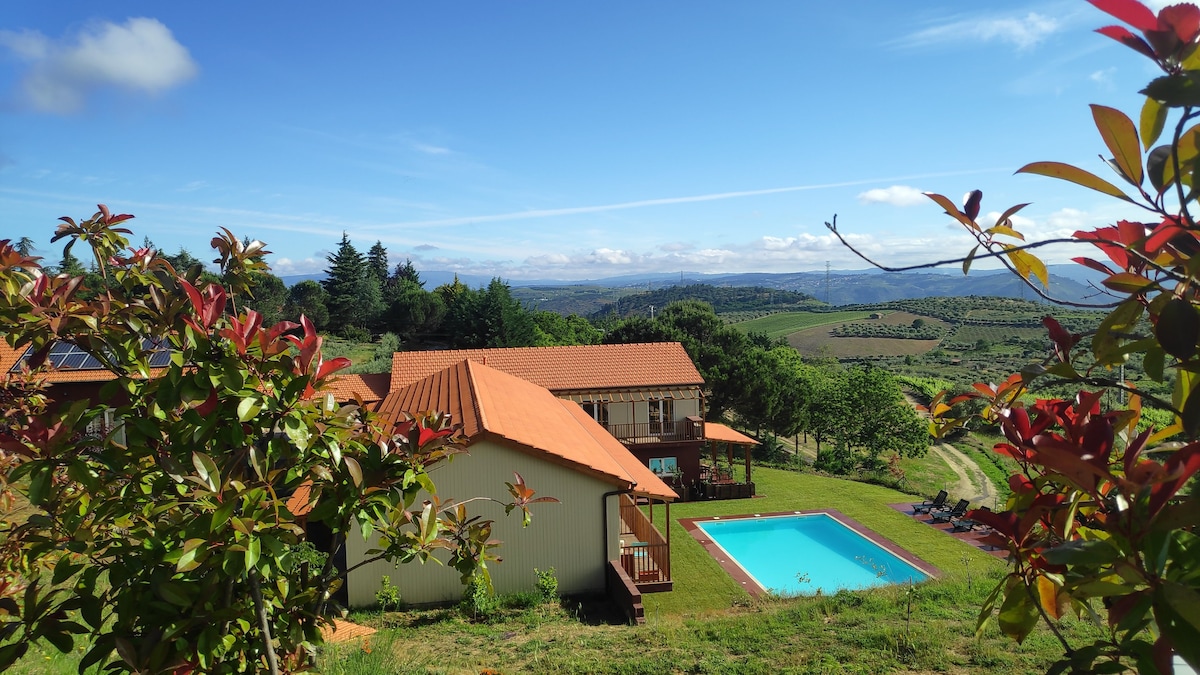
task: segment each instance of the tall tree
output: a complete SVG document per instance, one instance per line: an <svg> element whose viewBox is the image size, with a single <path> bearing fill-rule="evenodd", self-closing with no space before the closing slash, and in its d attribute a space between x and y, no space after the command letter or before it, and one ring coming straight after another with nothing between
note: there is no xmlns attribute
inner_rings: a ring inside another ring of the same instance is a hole
<svg viewBox="0 0 1200 675"><path fill-rule="evenodd" d="M354 327L364 329L372 326L383 309L380 286L368 267L366 258L355 249L347 235L343 233L342 239L336 252L327 257L326 279L321 282L328 295L327 305L331 329L341 332Z"/></svg>
<svg viewBox="0 0 1200 675"><path fill-rule="evenodd" d="M387 283L389 276L389 270L388 253L381 241L377 240L373 246L369 249L367 256L367 264L369 272L372 277L381 288Z"/></svg>
<svg viewBox="0 0 1200 675"><path fill-rule="evenodd" d="M424 281L420 279L420 275L413 265L411 258L406 258L405 262L401 264L397 264L389 280L392 283L407 281L415 284L424 289Z"/></svg>
<svg viewBox="0 0 1200 675"><path fill-rule="evenodd" d="M320 284L313 280L306 280L296 284L289 289L288 298L284 311L285 319L299 323L300 317L305 316L319 329L324 330L329 324L329 314L327 306L328 294Z"/></svg>

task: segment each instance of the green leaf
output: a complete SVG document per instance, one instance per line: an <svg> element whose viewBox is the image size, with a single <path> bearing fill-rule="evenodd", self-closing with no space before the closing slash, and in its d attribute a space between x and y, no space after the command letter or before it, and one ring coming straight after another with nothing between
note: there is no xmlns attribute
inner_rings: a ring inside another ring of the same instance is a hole
<svg viewBox="0 0 1200 675"><path fill-rule="evenodd" d="M1113 154L1113 159L1122 175L1133 185L1138 186L1142 183L1144 178L1141 160L1141 145L1138 139L1137 131L1132 121L1119 110L1112 108L1093 104L1091 107L1095 123L1106 145Z"/></svg>
<svg viewBox="0 0 1200 675"><path fill-rule="evenodd" d="M1011 587L997 617L997 623L1003 633L1021 643L1034 628L1038 620L1037 608L1030 600L1026 589L1021 581L1017 580Z"/></svg>
<svg viewBox="0 0 1200 675"><path fill-rule="evenodd" d="M192 455L193 461L193 465L197 471L199 477L208 485L211 490L216 491L218 487L217 479L220 479L219 470L214 461L205 453L198 451L193 451Z"/></svg>
<svg viewBox="0 0 1200 675"><path fill-rule="evenodd" d="M1189 587L1170 581L1164 581L1155 598L1155 613L1158 618L1158 624L1170 638L1176 650L1191 664L1200 663L1200 593Z"/></svg>
<svg viewBox="0 0 1200 675"><path fill-rule="evenodd" d="M964 276L967 275L974 259L980 247L979 245L975 245L970 252L964 261L962 267Z"/></svg>
<svg viewBox="0 0 1200 675"><path fill-rule="evenodd" d="M1171 156L1171 146L1162 145L1151 150L1146 159L1146 169L1147 177L1157 193L1161 194L1168 184L1166 179L1169 160ZM1173 174L1173 167L1169 168Z"/></svg>
<svg viewBox="0 0 1200 675"><path fill-rule="evenodd" d="M1148 279L1141 275L1128 272L1119 272L1106 278L1102 283L1107 287L1122 293L1139 293L1148 290L1156 285L1154 281Z"/></svg>
<svg viewBox="0 0 1200 675"><path fill-rule="evenodd" d="M196 560L197 555L202 552L201 546L207 544L207 540L198 538L185 541L183 553L176 564L176 572L183 572L189 571L199 566L199 564Z"/></svg>
<svg viewBox="0 0 1200 675"><path fill-rule="evenodd" d="M1154 98L1147 97L1143 105L1140 116L1139 125L1142 143L1147 147L1153 146L1161 134L1167 117L1167 108Z"/></svg>
<svg viewBox="0 0 1200 675"><path fill-rule="evenodd" d="M253 569L256 565L261 555L261 544L258 537L251 537L246 548L245 557L245 563L247 571Z"/></svg>
<svg viewBox="0 0 1200 675"><path fill-rule="evenodd" d="M155 591L161 598L174 605L182 607L189 607L191 602L186 592L186 586L181 583L170 581L166 581L155 584Z"/></svg>
<svg viewBox="0 0 1200 675"><path fill-rule="evenodd" d="M69 653L74 649L73 636L64 631L49 631L42 634L42 637L48 641L62 653Z"/></svg>
<svg viewBox="0 0 1200 675"><path fill-rule="evenodd" d="M1121 552L1112 546L1108 541L1098 540L1073 540L1043 551L1043 555L1048 562L1055 565L1078 565L1082 566L1101 565L1112 562L1121 557Z"/></svg>
<svg viewBox="0 0 1200 675"><path fill-rule="evenodd" d="M262 403L258 396L252 396L241 399L239 403L237 409L238 418L240 422L246 422L254 418L262 410Z"/></svg>
<svg viewBox="0 0 1200 675"><path fill-rule="evenodd" d="M355 487L361 487L363 479L361 467L355 459L349 456L344 456L344 463L351 477Z"/></svg>
<svg viewBox="0 0 1200 675"><path fill-rule="evenodd" d="M1196 353L1197 343L1200 338L1200 315L1189 301L1181 298L1172 298L1162 309L1154 328L1156 337L1165 352L1183 361L1190 359Z"/></svg>
<svg viewBox="0 0 1200 675"><path fill-rule="evenodd" d="M222 503L212 515L209 532L212 533L223 527L229 520L238 502L237 498L231 495L226 495L226 501Z"/></svg>
<svg viewBox="0 0 1200 675"><path fill-rule="evenodd" d="M1165 352L1160 348L1149 348L1143 356L1143 367L1148 376L1157 382L1162 382L1164 377L1165 357Z"/></svg>
<svg viewBox="0 0 1200 675"><path fill-rule="evenodd" d="M1190 73L1171 74L1153 79L1148 86L1139 92L1147 97L1152 98L1169 108L1193 106L1200 105L1200 87L1194 74Z"/></svg>
<svg viewBox="0 0 1200 675"><path fill-rule="evenodd" d="M31 504L36 505L41 505L46 501L52 483L53 471L52 467L46 464L38 463L32 467L29 481L28 498Z"/></svg>
<svg viewBox="0 0 1200 675"><path fill-rule="evenodd" d="M1116 186L1086 171L1067 164L1056 162L1035 162L1018 169L1016 173L1028 173L1066 180L1102 193L1132 203L1136 203Z"/></svg>

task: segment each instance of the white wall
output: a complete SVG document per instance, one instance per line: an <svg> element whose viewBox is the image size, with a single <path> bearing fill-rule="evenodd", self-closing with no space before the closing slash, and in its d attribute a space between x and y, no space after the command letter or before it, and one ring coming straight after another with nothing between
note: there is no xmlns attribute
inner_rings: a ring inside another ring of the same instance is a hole
<svg viewBox="0 0 1200 675"><path fill-rule="evenodd" d="M464 499L482 495L508 502L508 493L504 483L513 481L513 470L519 471L538 496L556 496L562 503L533 505L531 526L522 529L519 510L506 517L502 505L482 501L467 505L471 513L494 519L493 537L504 542L497 552L504 562L488 564L494 584L500 594L534 589L534 569L555 568L560 592L566 594L604 591L605 562L618 556L619 513L617 497L607 499L608 539L603 542L602 495L617 486L488 440L472 445L469 456L460 456L431 473L441 498ZM347 592L350 607L373 605L382 575L388 575L392 584L400 588L403 602L417 604L460 600L463 591L457 571L443 564L414 562L399 566L380 560L360 568L349 575ZM356 530L347 541L347 562L349 567L364 559L369 547ZM439 553L438 557L448 561L448 554Z"/></svg>

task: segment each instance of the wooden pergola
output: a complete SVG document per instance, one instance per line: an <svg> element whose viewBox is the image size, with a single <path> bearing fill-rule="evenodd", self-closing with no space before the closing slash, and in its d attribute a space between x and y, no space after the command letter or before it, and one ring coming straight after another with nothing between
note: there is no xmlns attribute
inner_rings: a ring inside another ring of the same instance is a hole
<svg viewBox="0 0 1200 675"><path fill-rule="evenodd" d="M745 483L751 483L751 456L753 446L760 444L760 442L723 424L712 422L705 422L704 429L705 439L710 445L714 468L718 462L718 446L723 445L728 463L732 469L734 461L734 446L741 446L743 450L743 455L745 475Z"/></svg>

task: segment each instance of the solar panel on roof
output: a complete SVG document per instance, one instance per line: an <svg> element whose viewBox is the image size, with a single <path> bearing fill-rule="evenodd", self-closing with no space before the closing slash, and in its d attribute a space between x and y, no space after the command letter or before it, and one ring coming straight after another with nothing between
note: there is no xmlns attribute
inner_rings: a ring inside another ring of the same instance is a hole
<svg viewBox="0 0 1200 675"><path fill-rule="evenodd" d="M99 370L106 370L105 366L96 358L73 343L55 342L51 346L47 361L55 369L80 371ZM168 345L165 341L153 338L142 338L142 350L150 352L148 360L151 368L169 367L171 360L171 353ZM10 369L10 372L19 372L22 367L32 354L33 348L29 347Z"/></svg>

